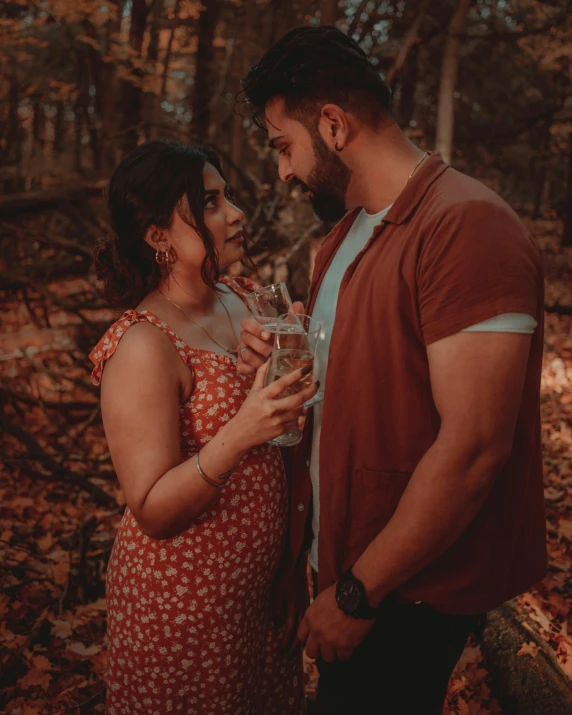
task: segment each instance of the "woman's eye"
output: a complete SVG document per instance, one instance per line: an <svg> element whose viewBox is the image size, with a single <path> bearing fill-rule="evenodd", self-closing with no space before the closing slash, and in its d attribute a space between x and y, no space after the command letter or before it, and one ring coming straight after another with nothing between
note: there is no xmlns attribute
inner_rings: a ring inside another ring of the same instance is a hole
<svg viewBox="0 0 572 715"><path fill-rule="evenodd" d="M204 206L206 208L211 208L215 207L216 203L216 201L214 197L213 197L206 199Z"/></svg>
<svg viewBox="0 0 572 715"><path fill-rule="evenodd" d="M231 192L233 191L228 191L225 193L225 197L228 202L233 203L234 201L234 194Z"/></svg>

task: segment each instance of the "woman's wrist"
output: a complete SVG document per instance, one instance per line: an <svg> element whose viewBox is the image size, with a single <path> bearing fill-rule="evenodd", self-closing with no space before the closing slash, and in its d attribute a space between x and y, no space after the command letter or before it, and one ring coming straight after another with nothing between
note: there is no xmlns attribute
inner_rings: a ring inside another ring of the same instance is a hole
<svg viewBox="0 0 572 715"><path fill-rule="evenodd" d="M213 441L218 441L217 449L220 449L225 458L227 458L235 467L252 448L244 446L244 441L236 429L236 424L233 418L221 428Z"/></svg>

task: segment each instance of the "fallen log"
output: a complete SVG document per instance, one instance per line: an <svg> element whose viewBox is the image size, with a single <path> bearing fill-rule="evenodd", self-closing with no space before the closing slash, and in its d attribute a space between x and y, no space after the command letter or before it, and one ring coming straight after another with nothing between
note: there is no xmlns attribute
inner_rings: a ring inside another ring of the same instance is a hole
<svg viewBox="0 0 572 715"><path fill-rule="evenodd" d="M553 305L545 305L545 311L548 313L554 313L564 315L572 315L572 306L565 306L558 304Z"/></svg>
<svg viewBox="0 0 572 715"><path fill-rule="evenodd" d="M570 715L572 711L572 681L562 670L553 652L538 632L534 624L515 601L510 601L488 614L481 641L481 646L486 665L492 677L494 693L500 702L506 715Z"/></svg>
<svg viewBox="0 0 572 715"><path fill-rule="evenodd" d="M55 208L64 203L81 201L91 197L101 196L108 182L104 180L78 186L14 194L10 194L0 197L0 216L4 217L27 212L35 212Z"/></svg>

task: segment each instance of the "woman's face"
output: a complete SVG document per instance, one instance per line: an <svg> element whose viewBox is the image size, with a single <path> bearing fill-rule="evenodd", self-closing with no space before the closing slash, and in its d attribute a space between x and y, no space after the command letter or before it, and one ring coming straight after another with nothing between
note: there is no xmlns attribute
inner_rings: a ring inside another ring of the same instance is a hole
<svg viewBox="0 0 572 715"><path fill-rule="evenodd" d="M244 237L242 233L244 218L244 213L232 203L229 187L214 166L206 162L203 173L205 191L204 208L204 223L211 233L218 258L218 265L224 267L241 260L244 254ZM200 236L182 217L179 211L175 211L169 231L169 241L176 253L177 259L174 269L188 269L191 273L200 268L205 256L205 248Z"/></svg>

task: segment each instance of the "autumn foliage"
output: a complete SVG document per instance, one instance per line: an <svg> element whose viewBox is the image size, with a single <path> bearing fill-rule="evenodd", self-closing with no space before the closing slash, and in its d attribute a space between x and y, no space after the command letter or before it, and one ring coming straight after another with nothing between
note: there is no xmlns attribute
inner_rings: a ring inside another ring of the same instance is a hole
<svg viewBox="0 0 572 715"><path fill-rule="evenodd" d="M21 715L104 713L105 690L105 571L125 503L105 444L96 388L91 384L88 352L116 316L103 304L92 271L92 245L107 227L102 191L114 164L141 140L157 138L205 142L218 150L249 222L260 282L286 280L294 297L305 298L315 250L330 227L317 220L304 198L278 181L273 154L248 116L235 112L235 97L246 69L282 32L303 23L334 22L360 42L393 87L395 119L421 148L434 149L437 140L454 165L488 184L518 209L541 249L547 277L545 358L542 385L542 419L550 571L544 582L512 604L523 633L507 663L525 679L548 658L559 678L572 678L572 321L572 107L570 98L572 21L566 1L512 0L365 2L357 0L208 0L73 0L0 2L0 267L0 386L2 423L0 501L0 712ZM501 713L512 688L498 675L487 636L468 645L450 682L446 715ZM307 661L307 690L311 696L316 684L316 666Z"/></svg>

